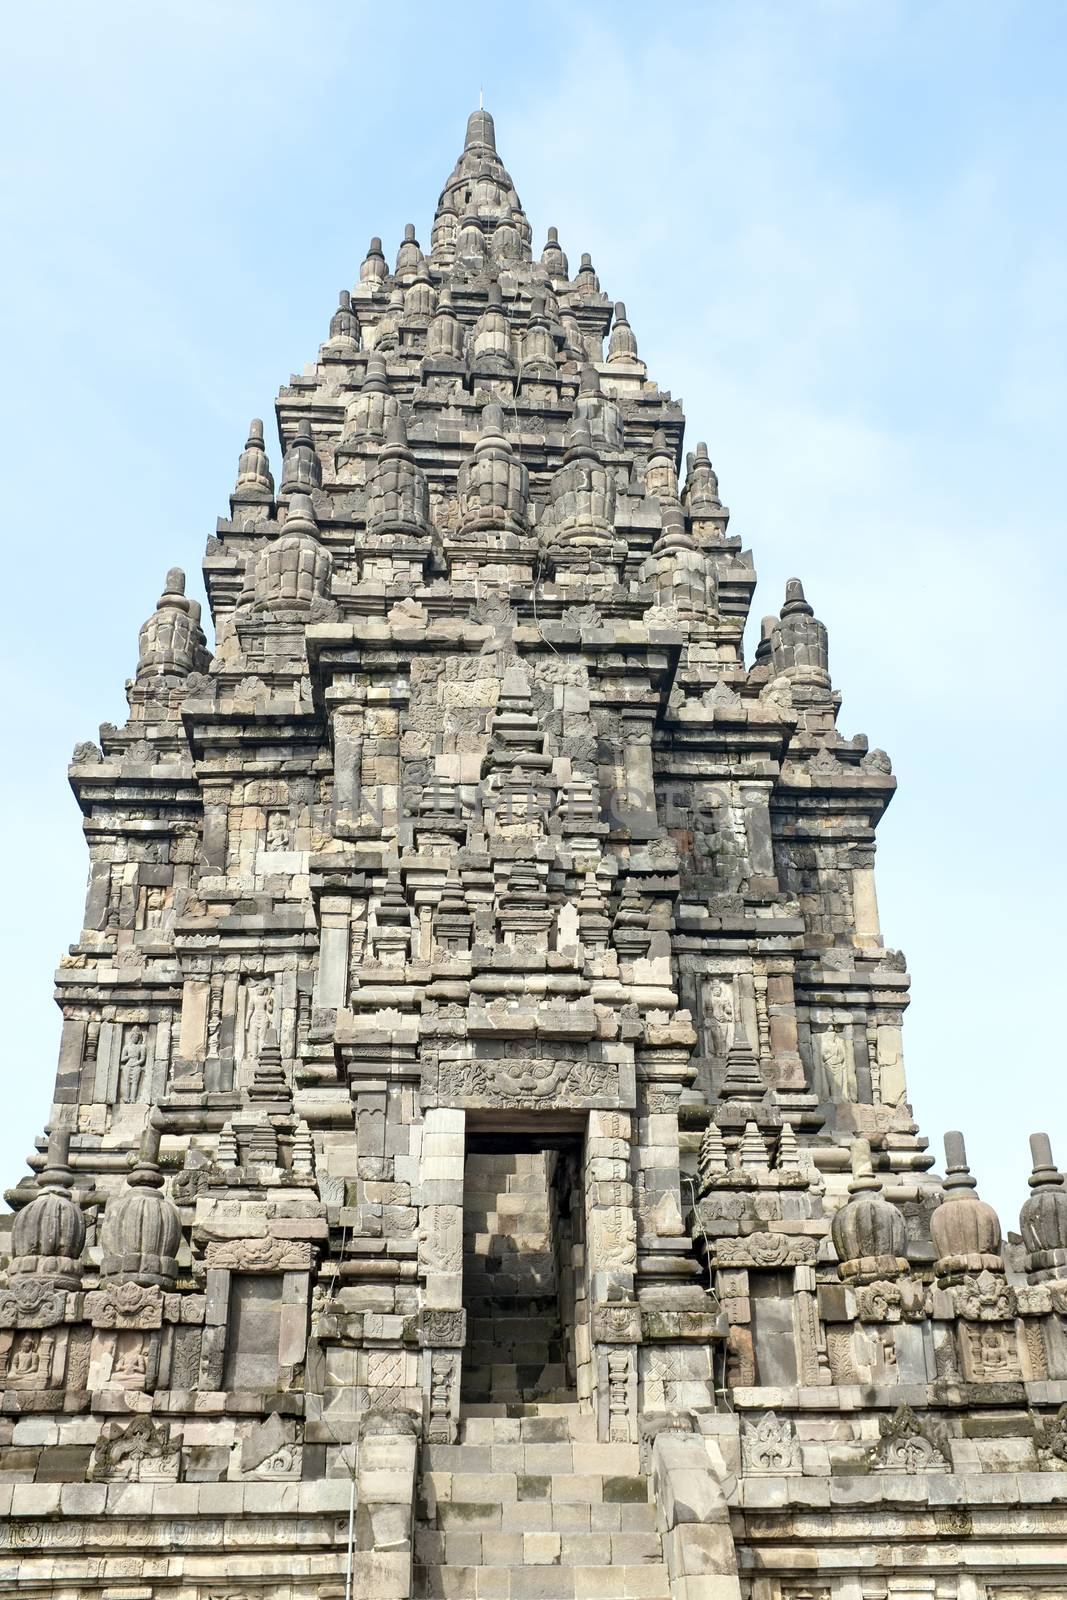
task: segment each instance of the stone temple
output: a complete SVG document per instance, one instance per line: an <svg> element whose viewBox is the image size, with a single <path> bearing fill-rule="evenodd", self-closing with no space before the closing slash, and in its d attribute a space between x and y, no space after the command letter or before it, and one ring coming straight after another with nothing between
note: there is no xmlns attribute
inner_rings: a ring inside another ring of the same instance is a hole
<svg viewBox="0 0 1067 1600"><path fill-rule="evenodd" d="M140 633L127 722L76 748L70 774L92 861L84 929L57 972L63 1039L47 1130L15 1189L0 1295L0 1593L28 1600L323 1600L339 1596L639 1600L1050 1600L1067 1595L1067 1186L1039 1132L1017 1235L978 1197L959 1133L946 1135L943 1179L909 1110L900 1043L907 971L880 935L873 875L875 828L895 789L887 755L839 732L825 628L796 579L746 662L742 638L756 583L703 443L684 453L682 408L649 377L624 307L606 295L588 255L572 266L553 228L540 255L485 111L474 113L424 246L409 226L392 265L375 238L314 362L280 391L275 471L256 420L203 564L216 650L176 568Z"/></svg>

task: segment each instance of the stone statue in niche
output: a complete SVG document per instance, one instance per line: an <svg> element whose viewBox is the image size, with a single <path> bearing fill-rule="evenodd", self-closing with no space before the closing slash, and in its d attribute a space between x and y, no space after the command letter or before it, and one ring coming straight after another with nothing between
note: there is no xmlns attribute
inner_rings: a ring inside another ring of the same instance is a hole
<svg viewBox="0 0 1067 1600"><path fill-rule="evenodd" d="M118 1335L118 1341L112 1368L112 1376L117 1379L135 1382L144 1378L147 1373L147 1355L143 1336L139 1334L124 1333Z"/></svg>
<svg viewBox="0 0 1067 1600"><path fill-rule="evenodd" d="M250 982L246 988L246 1007L244 1033L244 1060L256 1060L260 1056L267 1031L274 1026L275 998L273 983L269 979Z"/></svg>
<svg viewBox="0 0 1067 1600"><path fill-rule="evenodd" d="M131 1104L137 1102L141 1097L148 1051L146 1030L138 1023L124 1030L120 1059L119 1094L122 1103Z"/></svg>
<svg viewBox="0 0 1067 1600"><path fill-rule="evenodd" d="M716 890L721 893L735 893L740 891L749 873L747 832L744 815L737 807L712 801L704 807L698 821L697 846L698 867L704 870L710 870L714 877Z"/></svg>
<svg viewBox="0 0 1067 1600"><path fill-rule="evenodd" d="M52 1355L55 1344L54 1335L27 1331L18 1335L11 1346L5 1379L11 1386L48 1388Z"/></svg>
<svg viewBox="0 0 1067 1600"><path fill-rule="evenodd" d="M733 1041L736 1019L735 999L732 984L716 977L710 984L707 994L709 1031L712 1054L724 1057Z"/></svg>
<svg viewBox="0 0 1067 1600"><path fill-rule="evenodd" d="M271 813L269 817L266 838L266 847L268 851L285 851L289 849L290 843L288 820L284 813L277 811Z"/></svg>
<svg viewBox="0 0 1067 1600"><path fill-rule="evenodd" d="M162 926L166 907L166 890L159 886L152 886L142 890L141 927L145 930L157 929Z"/></svg>
<svg viewBox="0 0 1067 1600"><path fill-rule="evenodd" d="M817 1034L819 1058L823 1072L825 1098L841 1101L854 1101L858 1098L855 1065L845 1040L833 1029Z"/></svg>

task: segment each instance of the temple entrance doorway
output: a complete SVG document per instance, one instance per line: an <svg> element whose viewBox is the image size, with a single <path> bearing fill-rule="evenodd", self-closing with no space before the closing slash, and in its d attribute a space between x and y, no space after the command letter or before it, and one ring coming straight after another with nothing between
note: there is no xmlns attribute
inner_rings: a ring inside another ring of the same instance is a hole
<svg viewBox="0 0 1067 1600"><path fill-rule="evenodd" d="M467 1313L467 1340L462 1369L462 1408L509 1408L547 1402L573 1403L578 1400L580 1366L588 1361L583 1192L583 1129L572 1126L552 1130L469 1125L466 1140L464 1180L463 1297Z"/></svg>

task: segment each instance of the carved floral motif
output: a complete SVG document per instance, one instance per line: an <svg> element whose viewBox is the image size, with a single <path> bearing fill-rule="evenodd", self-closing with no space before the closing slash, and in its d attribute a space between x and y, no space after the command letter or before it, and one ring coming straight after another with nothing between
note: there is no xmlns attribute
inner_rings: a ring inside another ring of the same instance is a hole
<svg viewBox="0 0 1067 1600"><path fill-rule="evenodd" d="M18 1327L35 1328L49 1327L64 1321L67 1292L50 1288L48 1284L29 1279L21 1280L16 1279L9 1288L0 1292L0 1328Z"/></svg>
<svg viewBox="0 0 1067 1600"><path fill-rule="evenodd" d="M162 1326L164 1298L159 1286L143 1286L127 1281L107 1284L99 1290L87 1295L85 1303L87 1316L94 1327L124 1329L155 1329Z"/></svg>
<svg viewBox="0 0 1067 1600"><path fill-rule="evenodd" d="M786 1418L780 1418L771 1410L757 1420L744 1422L741 1438L744 1471L754 1474L788 1474L800 1472L802 1467L801 1451L792 1422Z"/></svg>
<svg viewBox="0 0 1067 1600"><path fill-rule="evenodd" d="M949 1465L937 1439L932 1423L920 1421L909 1405L902 1404L891 1417L879 1417L880 1443L867 1454L872 1469L877 1471L913 1473L949 1470Z"/></svg>
<svg viewBox="0 0 1067 1600"><path fill-rule="evenodd" d="M310 1271L312 1264L312 1245L307 1241L268 1237L212 1241L206 1246L205 1259L208 1270L226 1270L244 1273L290 1271Z"/></svg>

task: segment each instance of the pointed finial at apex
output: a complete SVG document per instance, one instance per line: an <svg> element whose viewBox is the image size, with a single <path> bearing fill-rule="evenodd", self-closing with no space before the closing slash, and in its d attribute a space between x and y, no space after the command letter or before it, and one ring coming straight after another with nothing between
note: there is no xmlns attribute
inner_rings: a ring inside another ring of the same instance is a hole
<svg viewBox="0 0 1067 1600"><path fill-rule="evenodd" d="M481 105L478 110L472 113L468 119L464 145L465 151L475 148L486 148L495 154L496 150L494 121L491 114Z"/></svg>
<svg viewBox="0 0 1067 1600"><path fill-rule="evenodd" d="M813 616L813 609L806 599L803 584L798 578L790 578L787 582L785 600L780 614L783 618L792 615L800 613Z"/></svg>
<svg viewBox="0 0 1067 1600"><path fill-rule="evenodd" d="M414 242L416 239L416 232L414 223L407 223L404 229L404 242Z"/></svg>
<svg viewBox="0 0 1067 1600"><path fill-rule="evenodd" d="M405 423L401 414L398 413L389 420L386 429L386 446L398 446L406 448L409 442Z"/></svg>
<svg viewBox="0 0 1067 1600"><path fill-rule="evenodd" d="M250 423L248 437L246 443L246 448L252 448L258 445L262 446L264 442L264 424L261 418L253 418Z"/></svg>
<svg viewBox="0 0 1067 1600"><path fill-rule="evenodd" d="M309 534L313 537L317 537L318 531L312 500L306 493L296 492L291 497L283 531L284 535Z"/></svg>
<svg viewBox="0 0 1067 1600"><path fill-rule="evenodd" d="M1044 1132L1038 1132L1030 1135L1029 1141L1032 1159L1032 1174L1028 1181L1031 1188L1051 1183L1061 1184L1064 1180L1055 1165L1049 1135Z"/></svg>
<svg viewBox="0 0 1067 1600"><path fill-rule="evenodd" d="M969 1169L964 1137L961 1131L953 1130L945 1133L944 1144L946 1167L946 1176L943 1184L946 1189L975 1189L977 1184Z"/></svg>
<svg viewBox="0 0 1067 1600"><path fill-rule="evenodd" d="M361 387L364 391L373 390L389 392L389 387L385 360L381 356L371 355L368 361L365 376Z"/></svg>
<svg viewBox="0 0 1067 1600"><path fill-rule="evenodd" d="M865 1138L855 1138L851 1144L850 1156L852 1179L849 1185L849 1192L853 1193L882 1187L874 1173L870 1142Z"/></svg>
<svg viewBox="0 0 1067 1600"><path fill-rule="evenodd" d="M185 596L186 575L183 569L176 566L169 569L166 575L164 588L167 594Z"/></svg>
<svg viewBox="0 0 1067 1600"><path fill-rule="evenodd" d="M504 419L502 406L495 402L489 402L483 406L480 420L482 437L489 436L504 435Z"/></svg>
<svg viewBox="0 0 1067 1600"><path fill-rule="evenodd" d="M558 228L555 226L549 226L547 233L548 243L557 244L559 241Z"/></svg>

